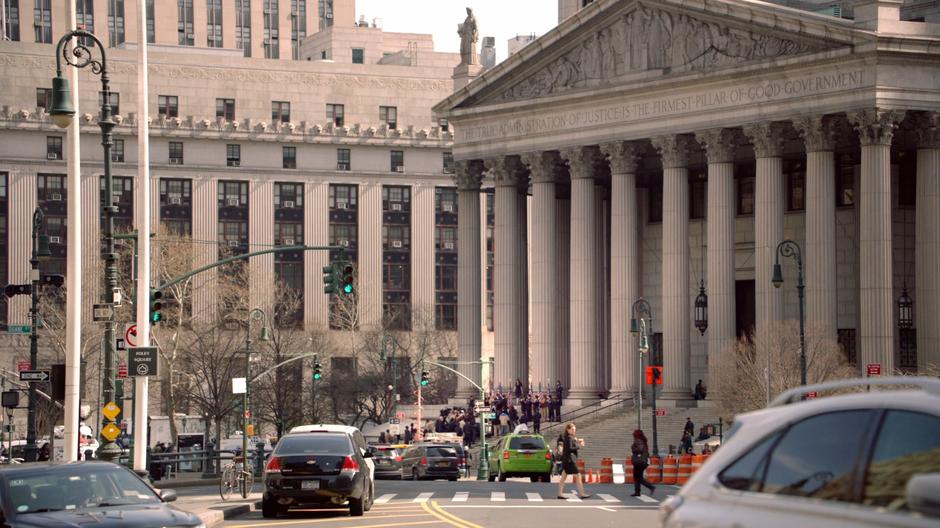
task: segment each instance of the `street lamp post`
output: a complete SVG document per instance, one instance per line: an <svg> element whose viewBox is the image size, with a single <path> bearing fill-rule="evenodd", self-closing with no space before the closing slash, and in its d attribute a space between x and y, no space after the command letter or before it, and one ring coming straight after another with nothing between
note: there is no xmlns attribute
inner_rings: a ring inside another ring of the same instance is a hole
<svg viewBox="0 0 940 528"><path fill-rule="evenodd" d="M243 467L245 471L250 471L248 464L248 430L250 419L250 385L251 379L250 372L251 350L252 339L251 338L251 325L252 321L259 320L263 322L261 330L260 341L264 342L269 340L268 329L264 323L266 322L266 315L263 309L259 308L253 308L249 313L247 318L246 325L247 329L246 334L245 369L245 391L243 394L243 418L242 447ZM262 456L259 452L259 457Z"/></svg>
<svg viewBox="0 0 940 528"><path fill-rule="evenodd" d="M641 297L634 302L632 307L631 330L631 334L639 337L638 351L640 367L638 372L637 391L638 408L637 411L637 429L642 429L641 425L643 376L643 355L649 351L649 331L652 330L653 315L651 306L647 300ZM655 406L654 404L653 415L654 425L655 423ZM646 319L650 322L647 328Z"/></svg>
<svg viewBox="0 0 940 528"><path fill-rule="evenodd" d="M32 243L30 287L31 298L30 369L35 370L38 366L38 329L40 321L38 302L41 274L39 267L40 257L47 257L51 255L48 238L43 232L44 222L44 216L41 208L37 207L34 212L32 230ZM38 460L38 448L36 444L36 413L37 399L35 383L29 383L27 427L27 442L25 448L25 459L28 463Z"/></svg>
<svg viewBox="0 0 940 528"><path fill-rule="evenodd" d="M114 399L114 329L113 308L117 283L116 255L114 245L114 217L118 210L113 203L113 184L111 150L113 143L112 133L115 123L112 118L110 102L110 81L105 47L93 33L81 29L68 32L59 40L56 49L56 76L53 80L53 101L50 113L55 124L62 128L69 126L74 115L68 79L62 76L62 60L77 68L91 67L92 72L101 77L101 114L98 121L102 138L106 204L101 205L104 216L102 235L102 255L105 265L103 280L102 303L112 307L112 315L104 323L104 350L102 394L103 401L110 402ZM117 443L102 436L103 442L96 453L98 458L110 461L115 459L122 453ZM89 41L99 50L101 60L96 60L88 46ZM102 429L114 421L106 417L102 422ZM69 50L65 47L70 41L75 42Z"/></svg>
<svg viewBox="0 0 940 528"><path fill-rule="evenodd" d="M804 284L802 259L800 246L794 241L787 239L779 243L776 249L775 256L775 262L773 267L772 282L775 288L780 288L784 282L782 273L782 269L779 260L780 256L793 258L797 264L798 270L798 282L797 286L799 301L799 331L800 365L801 385L805 386L807 383L807 369L804 336ZM768 386L769 384L769 370L768 372Z"/></svg>

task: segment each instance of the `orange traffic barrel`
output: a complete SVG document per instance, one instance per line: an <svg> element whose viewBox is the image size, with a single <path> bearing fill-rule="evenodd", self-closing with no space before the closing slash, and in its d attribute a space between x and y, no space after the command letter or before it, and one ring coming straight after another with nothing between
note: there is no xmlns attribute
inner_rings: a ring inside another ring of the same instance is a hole
<svg viewBox="0 0 940 528"><path fill-rule="evenodd" d="M646 468L645 475L646 480L651 484L657 484L661 482L662 475L659 458L654 456L649 458L649 466Z"/></svg>
<svg viewBox="0 0 940 528"><path fill-rule="evenodd" d="M691 475L691 471L692 455L684 454L679 457L678 463L677 484L680 485L684 485L689 479Z"/></svg>
<svg viewBox="0 0 940 528"><path fill-rule="evenodd" d="M612 469L613 462L611 458L603 458L601 462L600 476L599 481L601 483L613 483L613 467Z"/></svg>
<svg viewBox="0 0 940 528"><path fill-rule="evenodd" d="M577 466L578 468L579 474L582 474L582 479L586 478L586 468L585 463L584 461L579 459L577 462Z"/></svg>
<svg viewBox="0 0 940 528"><path fill-rule="evenodd" d="M691 463L691 474L694 474L702 465L707 455L702 455L693 455Z"/></svg>
<svg viewBox="0 0 940 528"><path fill-rule="evenodd" d="M632 457L625 459L624 469L625 473L625 484L633 484L634 482L633 470Z"/></svg>
<svg viewBox="0 0 940 528"><path fill-rule="evenodd" d="M676 458L672 455L667 455L664 461L662 473L662 484L675 485L677 481L677 475L678 467Z"/></svg>

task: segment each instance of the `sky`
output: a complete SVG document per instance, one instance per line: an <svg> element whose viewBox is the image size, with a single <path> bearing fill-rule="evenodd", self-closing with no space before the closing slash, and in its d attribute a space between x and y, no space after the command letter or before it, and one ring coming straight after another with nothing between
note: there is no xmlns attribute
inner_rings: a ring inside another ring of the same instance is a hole
<svg viewBox="0 0 940 528"><path fill-rule="evenodd" d="M512 37L534 33L539 37L557 25L558 0L356 0L356 20L363 14L370 23L373 18L381 18L384 31L393 32L429 33L433 35L435 51L458 53L460 40L456 26L466 18L466 7L473 8L481 38L477 45L482 44L482 37L495 36L498 63L506 59L507 53L507 41Z"/></svg>

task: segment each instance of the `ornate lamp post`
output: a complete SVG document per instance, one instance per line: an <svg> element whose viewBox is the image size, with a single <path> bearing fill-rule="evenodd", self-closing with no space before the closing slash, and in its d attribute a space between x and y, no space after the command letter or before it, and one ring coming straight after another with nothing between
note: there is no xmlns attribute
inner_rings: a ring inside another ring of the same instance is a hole
<svg viewBox="0 0 940 528"><path fill-rule="evenodd" d="M251 338L251 325L252 321L262 321L262 325L260 337L260 341L265 342L269 340L269 332L266 324L266 313L260 308L253 308L247 316L246 325L245 374L246 384L243 396L243 419L242 446L243 466L246 471L250 471L248 464L248 430L250 419L250 389L251 377L250 372L251 350L252 339ZM264 456L259 453L259 457ZM246 483L242 480L242 484Z"/></svg>
<svg viewBox="0 0 940 528"><path fill-rule="evenodd" d="M703 337L708 327L708 300L704 285L703 279L700 285L700 291L695 300L694 305L694 325Z"/></svg>
<svg viewBox="0 0 940 528"><path fill-rule="evenodd" d="M114 307L117 283L116 255L114 245L114 217L118 210L113 204L113 183L111 149L113 145L112 131L116 123L112 119L110 100L110 83L105 47L95 35L87 31L79 29L65 34L58 42L56 49L56 76L53 80L53 101L50 113L55 124L62 128L69 126L74 115L68 79L62 75L62 60L77 68L91 67L92 72L100 76L102 100L101 113L98 123L102 134L105 192L108 202L102 205L104 220L102 227L102 258L105 264L102 287L102 303ZM114 323L113 315L104 324L104 354L102 398L106 403L114 400ZM98 449L97 458L111 461L117 458L122 451L115 443L102 436L103 442ZM95 59L89 44L100 53L100 60ZM102 422L102 429L113 421L105 417ZM72 48L67 48L68 42L73 42Z"/></svg>
<svg viewBox="0 0 940 528"><path fill-rule="evenodd" d="M797 287L799 299L799 330L800 364L801 385L806 385L807 381L807 369L804 336L804 284L802 259L800 246L794 241L787 239L778 244L775 254L775 262L773 267L772 282L775 288L780 288L784 281L782 273L782 269L779 261L780 256L792 258L796 261L798 269L798 282Z"/></svg>
<svg viewBox="0 0 940 528"><path fill-rule="evenodd" d="M642 401L644 354L648 353L649 349L649 332L652 328L652 323L653 319L651 306L647 300L641 297L634 302L632 307L631 330L631 334L639 337L638 351L639 361L637 392L637 428L642 429L641 425ZM655 407L654 405L653 413L655 421ZM650 324L647 325L646 319Z"/></svg>
<svg viewBox="0 0 940 528"><path fill-rule="evenodd" d="M51 256L48 237L44 232L44 216L42 210L38 207L34 210L32 229L32 253L30 261L31 266L30 287L31 298L30 367L33 371L38 368L38 329L40 322L38 303L41 274L39 267L40 258ZM25 461L30 462L36 461L38 457L38 448L36 444L36 383L29 383L27 429L27 443L25 447Z"/></svg>

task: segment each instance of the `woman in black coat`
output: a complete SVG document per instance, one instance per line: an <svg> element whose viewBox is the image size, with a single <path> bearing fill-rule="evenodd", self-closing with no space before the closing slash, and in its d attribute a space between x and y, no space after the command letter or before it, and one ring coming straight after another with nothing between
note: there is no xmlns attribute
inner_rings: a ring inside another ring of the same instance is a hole
<svg viewBox="0 0 940 528"><path fill-rule="evenodd" d="M646 487L650 490L650 494L655 493L655 486L649 483L645 478L644 473L649 464L649 457L648 442L646 437L642 430L638 429L633 432L634 440L631 449L631 462L632 462L635 492L632 496L637 497L641 495L641 485Z"/></svg>
<svg viewBox="0 0 940 528"><path fill-rule="evenodd" d="M591 496L584 493L584 491L582 479L577 466L579 448L584 446L584 440L576 437L576 427L574 423L568 423L565 428L563 435L558 439L561 446L562 473L559 483L558 499L568 499L564 495L564 486L567 475L571 475L578 491L579 497L583 499Z"/></svg>

